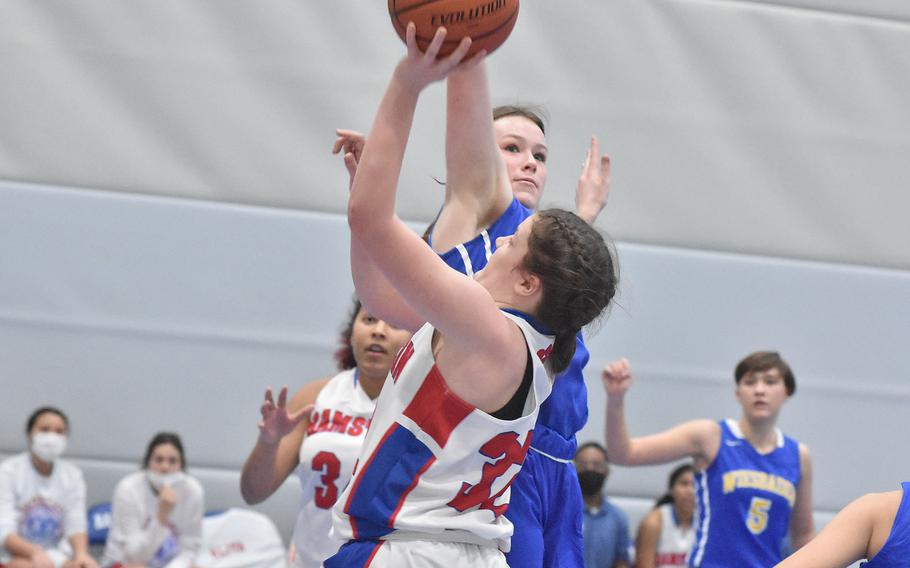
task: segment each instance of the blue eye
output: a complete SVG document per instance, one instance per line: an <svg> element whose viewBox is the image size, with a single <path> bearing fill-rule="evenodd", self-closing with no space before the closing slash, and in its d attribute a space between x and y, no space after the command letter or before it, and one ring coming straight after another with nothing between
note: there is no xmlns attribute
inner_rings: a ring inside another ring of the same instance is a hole
<svg viewBox="0 0 910 568"><path fill-rule="evenodd" d="M534 158L538 161L542 163L545 163L547 159L547 155L540 153L534 153Z"/></svg>

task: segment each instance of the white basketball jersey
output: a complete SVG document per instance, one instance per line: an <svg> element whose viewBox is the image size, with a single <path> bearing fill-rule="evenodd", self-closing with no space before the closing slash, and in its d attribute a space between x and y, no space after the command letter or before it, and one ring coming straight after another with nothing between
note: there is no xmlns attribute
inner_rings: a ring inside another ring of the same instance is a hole
<svg viewBox="0 0 910 568"><path fill-rule="evenodd" d="M425 324L400 351L383 390L353 478L334 508L334 532L343 539L432 539L494 546L508 552L513 526L503 515L509 501L509 487L524 461L540 405L550 392L550 378L542 363L552 351L553 338L538 331L520 315L502 312L522 329L531 354L533 381L520 418L508 421L497 419L467 403L449 390L433 358L431 345L434 327Z"/></svg>
<svg viewBox="0 0 910 568"><path fill-rule="evenodd" d="M300 450L300 462L297 471L302 490L300 506L293 537L296 551L296 565L302 568L319 567L324 559L334 554L343 542L329 538L332 522L331 510L341 492L350 479L355 462L360 452L376 402L369 398L360 386L355 369L340 372L323 387L316 399L308 431Z"/></svg>
<svg viewBox="0 0 910 568"><path fill-rule="evenodd" d="M691 525L687 530L676 523L672 504L668 503L660 507L662 527L657 549L656 568L686 565L686 557L694 542L694 529Z"/></svg>

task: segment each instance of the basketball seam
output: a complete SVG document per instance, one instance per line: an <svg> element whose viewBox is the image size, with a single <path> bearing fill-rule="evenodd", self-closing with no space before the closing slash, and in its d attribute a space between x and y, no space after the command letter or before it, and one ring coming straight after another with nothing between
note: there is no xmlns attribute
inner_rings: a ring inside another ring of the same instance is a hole
<svg viewBox="0 0 910 568"><path fill-rule="evenodd" d="M424 6L438 2L440 0L425 0L421 2L413 4L399 11L397 7L397 2L393 0L392 5L395 19L406 13L413 10L420 8Z"/></svg>

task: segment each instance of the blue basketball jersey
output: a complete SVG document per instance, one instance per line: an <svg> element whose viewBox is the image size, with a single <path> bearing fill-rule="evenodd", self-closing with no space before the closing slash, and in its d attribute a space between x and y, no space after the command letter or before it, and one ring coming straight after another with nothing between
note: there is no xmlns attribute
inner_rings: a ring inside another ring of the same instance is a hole
<svg viewBox="0 0 910 568"><path fill-rule="evenodd" d="M894 568L910 566L910 496L910 482L902 482L903 496L887 540L883 546L870 561L862 564L863 568Z"/></svg>
<svg viewBox="0 0 910 568"><path fill-rule="evenodd" d="M573 460L577 445L575 434L584 427L588 417L586 385L584 381L583 370L589 359L589 355L580 332L577 338L575 353L569 367L554 381L552 392L541 407L531 447L544 454L563 460ZM522 221L533 215L533 211L523 206L517 199L513 198L512 203L496 221L474 238L439 255L449 266L469 276L483 269L496 248L496 238L513 235Z"/></svg>
<svg viewBox="0 0 910 568"><path fill-rule="evenodd" d="M696 474L695 479L696 490L695 543L688 560L689 566L705 568L753 567L765 568L781 562L781 545L787 534L801 474L798 442L778 431L778 443L776 448L768 454L761 454L744 438L736 421L728 419L720 421L721 439L717 456L707 469Z"/></svg>
<svg viewBox="0 0 910 568"><path fill-rule="evenodd" d="M514 198L508 208L488 228L484 229L472 239L449 250L439 255L448 265L462 273L472 277L477 272L483 269L496 249L496 239L514 234L521 222L533 215L532 211L522 205L517 199ZM432 245L432 234L428 240Z"/></svg>

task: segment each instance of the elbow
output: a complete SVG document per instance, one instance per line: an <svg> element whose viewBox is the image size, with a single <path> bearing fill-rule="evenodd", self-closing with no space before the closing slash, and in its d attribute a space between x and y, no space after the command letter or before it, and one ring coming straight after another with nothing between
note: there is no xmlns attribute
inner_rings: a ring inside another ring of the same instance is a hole
<svg viewBox="0 0 910 568"><path fill-rule="evenodd" d="M242 499L248 505L256 505L265 500L266 496L250 487L247 486L241 482L240 490Z"/></svg>
<svg viewBox="0 0 910 568"><path fill-rule="evenodd" d="M606 448L610 464L626 466L631 465L635 465L632 461L628 447L616 447L616 445L611 445L608 441Z"/></svg>
<svg viewBox="0 0 910 568"><path fill-rule="evenodd" d="M268 495L257 489L250 478L251 476L245 471L241 472L240 485L240 491L243 501L248 505L255 505L261 503Z"/></svg>

